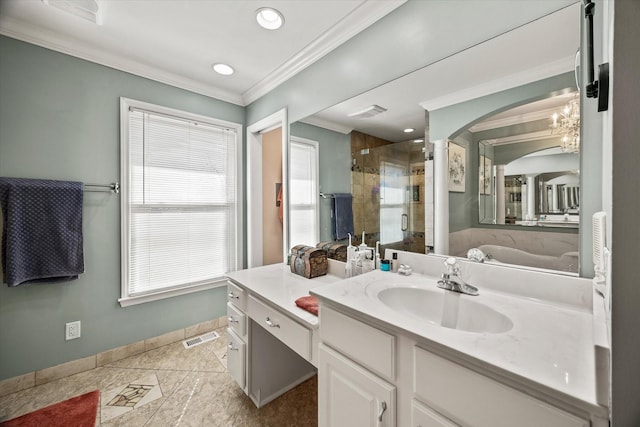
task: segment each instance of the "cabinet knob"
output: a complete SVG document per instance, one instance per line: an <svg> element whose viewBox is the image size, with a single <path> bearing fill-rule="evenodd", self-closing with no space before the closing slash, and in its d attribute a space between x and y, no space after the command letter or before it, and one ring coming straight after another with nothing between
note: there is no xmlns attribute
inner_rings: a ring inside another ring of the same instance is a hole
<svg viewBox="0 0 640 427"><path fill-rule="evenodd" d="M274 328L272 327L279 328L280 328L280 325L275 323L268 317L266 317L265 322L268 326Z"/></svg>
<svg viewBox="0 0 640 427"><path fill-rule="evenodd" d="M233 351L238 351L238 348L234 348L233 344L231 343L229 343L228 346L228 350Z"/></svg>
<svg viewBox="0 0 640 427"><path fill-rule="evenodd" d="M239 299L239 296L236 296L233 292L229 292L228 295L229 298L235 299Z"/></svg>
<svg viewBox="0 0 640 427"><path fill-rule="evenodd" d="M383 415L387 408L387 405L385 401L382 401L380 405L380 411L378 417L378 421L381 422L382 422Z"/></svg>
<svg viewBox="0 0 640 427"><path fill-rule="evenodd" d="M239 321L235 319L231 316L228 317L228 322L231 323L239 323Z"/></svg>

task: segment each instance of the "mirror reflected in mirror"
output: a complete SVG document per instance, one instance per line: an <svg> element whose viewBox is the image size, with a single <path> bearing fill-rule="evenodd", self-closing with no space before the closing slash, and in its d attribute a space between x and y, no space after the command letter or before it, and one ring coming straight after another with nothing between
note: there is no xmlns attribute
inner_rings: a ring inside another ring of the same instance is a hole
<svg viewBox="0 0 640 427"><path fill-rule="evenodd" d="M478 144L478 192L479 214L478 221L483 224L559 227L579 228L579 170L580 166L579 151L579 105L575 102L577 93L571 92L514 108L474 125L471 129ZM568 113L570 104L577 106L569 121L558 122L557 115Z"/></svg>

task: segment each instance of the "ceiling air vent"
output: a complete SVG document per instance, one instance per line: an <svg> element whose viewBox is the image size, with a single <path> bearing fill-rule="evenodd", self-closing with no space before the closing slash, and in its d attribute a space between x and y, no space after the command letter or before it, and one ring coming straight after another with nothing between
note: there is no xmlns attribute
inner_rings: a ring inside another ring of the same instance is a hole
<svg viewBox="0 0 640 427"><path fill-rule="evenodd" d="M378 105L372 105L360 111L349 114L348 113L348 117L355 118L370 118L387 111L388 110Z"/></svg>
<svg viewBox="0 0 640 427"><path fill-rule="evenodd" d="M101 13L99 5L99 0L42 0L43 3L49 6L54 7L89 21L98 25L102 25Z"/></svg>

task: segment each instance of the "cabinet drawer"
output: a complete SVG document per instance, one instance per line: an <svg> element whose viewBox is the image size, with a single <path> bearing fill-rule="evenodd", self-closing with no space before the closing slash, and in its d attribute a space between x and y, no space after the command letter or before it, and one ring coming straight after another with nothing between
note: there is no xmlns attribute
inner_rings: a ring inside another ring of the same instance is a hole
<svg viewBox="0 0 640 427"><path fill-rule="evenodd" d="M240 337L244 337L246 334L246 315L235 306L229 302L227 304L228 327L238 334Z"/></svg>
<svg viewBox="0 0 640 427"><path fill-rule="evenodd" d="M243 390L245 390L246 384L246 343L240 338L229 328L227 330L227 369L229 373Z"/></svg>
<svg viewBox="0 0 640 427"><path fill-rule="evenodd" d="M243 289L230 281L227 281L228 287L227 292L227 296L228 302L230 302L241 310L241 311L246 312L247 308L247 294L244 289Z"/></svg>
<svg viewBox="0 0 640 427"><path fill-rule="evenodd" d="M311 331L305 327L294 321L276 309L269 306L258 300L254 296L249 296L248 301L248 313L249 317L301 356L310 361L311 359Z"/></svg>
<svg viewBox="0 0 640 427"><path fill-rule="evenodd" d="M322 306L320 314L320 333L322 341L388 380L393 382L395 378L395 337L325 306Z"/></svg>
<svg viewBox="0 0 640 427"><path fill-rule="evenodd" d="M457 425L442 416L430 408L417 401L413 400L411 407L411 426L422 427L457 427Z"/></svg>
<svg viewBox="0 0 640 427"><path fill-rule="evenodd" d="M450 417L455 421L465 425L472 425L476 427L511 427L516 425L520 427L586 427L590 425L589 421L583 420L491 379L433 354L418 347L414 347L414 392L417 397L440 412Z"/></svg>

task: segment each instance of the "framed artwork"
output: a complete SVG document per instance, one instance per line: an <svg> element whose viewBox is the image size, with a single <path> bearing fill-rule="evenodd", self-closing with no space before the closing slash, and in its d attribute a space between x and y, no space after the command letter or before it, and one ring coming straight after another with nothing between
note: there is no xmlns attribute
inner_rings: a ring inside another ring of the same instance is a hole
<svg viewBox="0 0 640 427"><path fill-rule="evenodd" d="M479 162L479 195L492 195L492 159L481 154Z"/></svg>
<svg viewBox="0 0 640 427"><path fill-rule="evenodd" d="M465 192L466 162L466 153L465 148L453 143L449 143L449 157L448 161L449 165L449 192Z"/></svg>
<svg viewBox="0 0 640 427"><path fill-rule="evenodd" d="M491 169L491 157L482 156L481 161L482 161L481 166L481 174L483 175L483 179L480 180L480 185L482 186L480 189L480 194L487 194L487 195L491 194L493 185L492 186L493 172Z"/></svg>
<svg viewBox="0 0 640 427"><path fill-rule="evenodd" d="M492 194L492 179L493 175L492 170L492 159L488 157L485 157L483 171L484 169L484 190L483 194L490 195Z"/></svg>
<svg viewBox="0 0 640 427"><path fill-rule="evenodd" d="M480 155L479 164L479 194L481 195L485 194L485 166L484 168L485 162L485 157L484 155Z"/></svg>

